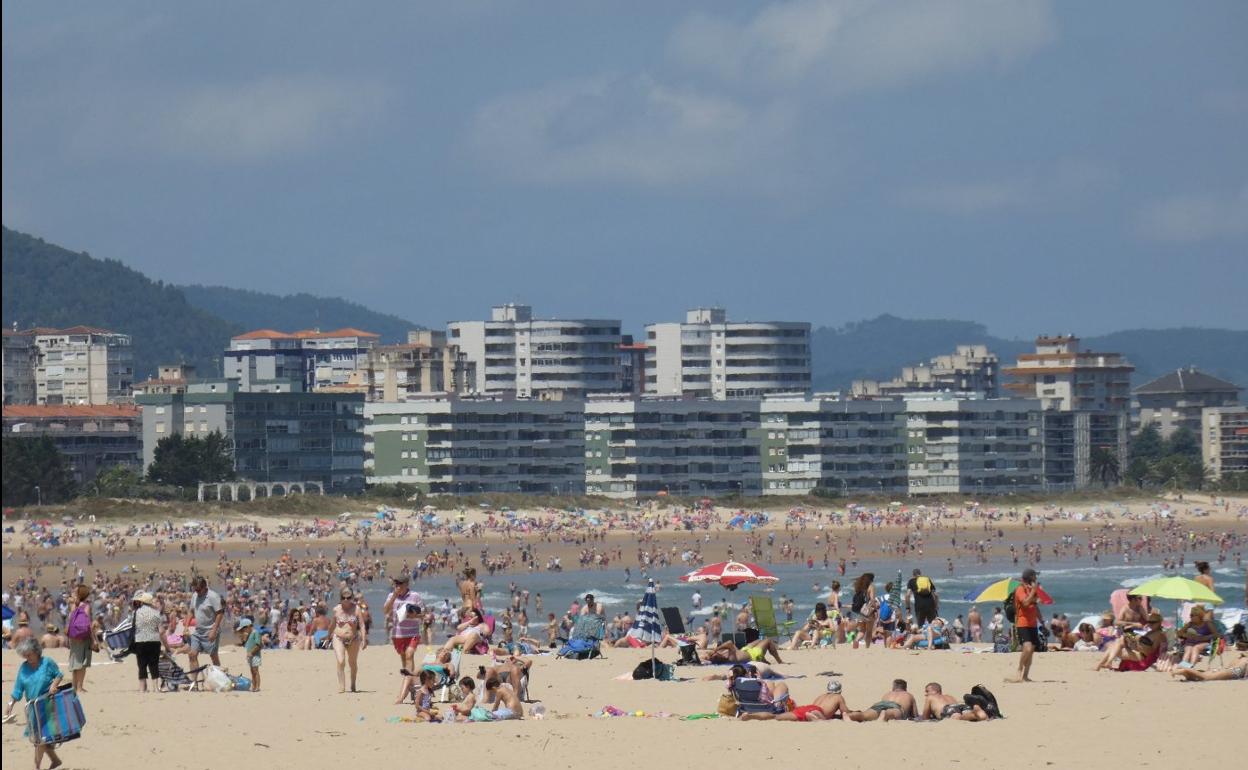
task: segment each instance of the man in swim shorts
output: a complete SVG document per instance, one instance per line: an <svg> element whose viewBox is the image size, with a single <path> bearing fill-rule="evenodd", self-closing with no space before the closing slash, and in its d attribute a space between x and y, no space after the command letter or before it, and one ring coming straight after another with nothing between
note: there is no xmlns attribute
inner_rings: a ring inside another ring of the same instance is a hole
<svg viewBox="0 0 1248 770"><path fill-rule="evenodd" d="M915 715L916 703L914 698L907 690L907 682L902 679L895 679L892 684L892 690L882 696L880 700L865 710L849 712L846 717L851 721L860 722L880 720L889 721L908 719Z"/></svg>
<svg viewBox="0 0 1248 770"><path fill-rule="evenodd" d="M842 719L850 711L841 693L840 682L833 681L829 683L827 692L819 696L809 705L798 706L792 711L780 713L759 712L742 714L739 718L744 721L763 720L809 722Z"/></svg>
<svg viewBox="0 0 1248 770"><path fill-rule="evenodd" d="M944 693L939 683L932 682L926 685L924 693L925 699L923 708L918 718L922 720L935 720L952 719L964 721L986 721L990 716L978 706L967 705Z"/></svg>

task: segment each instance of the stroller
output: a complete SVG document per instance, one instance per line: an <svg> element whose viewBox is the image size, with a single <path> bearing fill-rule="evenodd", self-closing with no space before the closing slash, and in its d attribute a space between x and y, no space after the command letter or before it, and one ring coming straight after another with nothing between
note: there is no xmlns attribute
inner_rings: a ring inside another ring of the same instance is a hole
<svg viewBox="0 0 1248 770"><path fill-rule="evenodd" d="M162 653L158 662L158 672L160 680L161 691L174 692L180 691L183 687L190 689L195 685L190 675L197 675L206 669L207 665L200 666L188 672L182 669L170 655Z"/></svg>
<svg viewBox="0 0 1248 770"><path fill-rule="evenodd" d="M600 647L601 641L605 638L606 620L602 616L590 614L579 616L575 622L568 638L563 640L564 644L559 650L556 657L581 660L603 656Z"/></svg>

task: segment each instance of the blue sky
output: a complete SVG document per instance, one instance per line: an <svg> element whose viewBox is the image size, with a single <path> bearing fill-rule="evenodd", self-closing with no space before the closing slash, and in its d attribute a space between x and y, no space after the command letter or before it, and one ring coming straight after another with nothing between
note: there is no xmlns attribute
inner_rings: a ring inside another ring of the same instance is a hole
<svg viewBox="0 0 1248 770"><path fill-rule="evenodd" d="M6 225L100 257L116 258L163 281L338 295L427 324L484 316L497 301L529 301L540 316L619 316L634 331L647 321L679 319L688 306L721 303L737 318L800 319L831 326L880 314L970 319L1008 336L1186 325L1248 327L1248 2L1131 2L793 0L785 3L462 0L452 3L3 3L3 220Z"/></svg>

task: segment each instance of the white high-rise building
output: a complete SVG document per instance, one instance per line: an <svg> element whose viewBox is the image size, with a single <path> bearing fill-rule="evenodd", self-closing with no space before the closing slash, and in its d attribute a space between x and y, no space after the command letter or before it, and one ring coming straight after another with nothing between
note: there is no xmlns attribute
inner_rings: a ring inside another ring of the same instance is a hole
<svg viewBox="0 0 1248 770"><path fill-rule="evenodd" d="M699 308L688 311L685 323L659 323L646 325L646 393L663 396L689 396L719 399L754 398L774 394L807 393L811 388L810 324L805 322L729 322L723 308Z"/></svg>
<svg viewBox="0 0 1248 770"><path fill-rule="evenodd" d="M92 327L76 326L64 329L38 328L30 330L37 353L34 372L35 402L41 405L103 405L130 400L133 377L133 354L130 336Z"/></svg>
<svg viewBox="0 0 1248 770"><path fill-rule="evenodd" d="M533 319L531 306L509 304L493 307L490 321L458 321L448 324L450 344L457 345L476 368L476 391L480 393L552 400L583 397L595 393L619 392L627 388L624 369L620 359L621 321L612 319Z"/></svg>

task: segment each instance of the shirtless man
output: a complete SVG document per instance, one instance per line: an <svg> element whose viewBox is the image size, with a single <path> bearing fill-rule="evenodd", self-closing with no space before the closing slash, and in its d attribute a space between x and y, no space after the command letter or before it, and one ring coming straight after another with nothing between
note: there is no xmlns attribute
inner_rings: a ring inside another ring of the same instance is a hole
<svg viewBox="0 0 1248 770"><path fill-rule="evenodd" d="M49 624L45 628L45 632L40 639L40 643L44 649L55 649L63 646L62 639L58 632L58 629L55 625Z"/></svg>
<svg viewBox="0 0 1248 770"><path fill-rule="evenodd" d="M519 697L511 685L501 682L496 678L492 677L486 680L483 705L490 710L493 720L517 720L523 718L523 706Z"/></svg>
<svg viewBox="0 0 1248 770"><path fill-rule="evenodd" d="M1141 629L1147 626L1147 613L1144 608L1142 596L1128 595L1128 604L1121 609L1115 620L1115 625L1124 630Z"/></svg>
<svg viewBox="0 0 1248 770"><path fill-rule="evenodd" d="M880 701L864 710L848 712L847 717L850 721L861 722L880 720L889 721L908 719L915 715L916 703L914 698L907 690L907 682L902 679L895 679L892 684L892 690L881 697Z"/></svg>
<svg viewBox="0 0 1248 770"><path fill-rule="evenodd" d="M977 606L972 606L967 616L967 627L971 641L977 643L982 642L982 619Z"/></svg>
<svg viewBox="0 0 1248 770"><path fill-rule="evenodd" d="M990 717L979 705L969 706L944 693L940 684L933 682L926 685L924 693L925 697L923 708L919 715L920 720L935 720L952 719L964 721L986 721Z"/></svg>

